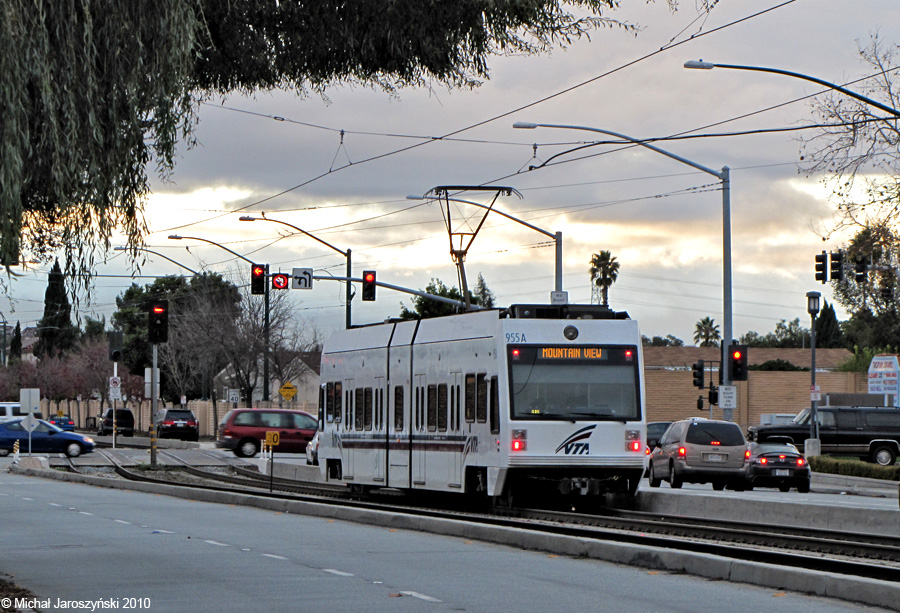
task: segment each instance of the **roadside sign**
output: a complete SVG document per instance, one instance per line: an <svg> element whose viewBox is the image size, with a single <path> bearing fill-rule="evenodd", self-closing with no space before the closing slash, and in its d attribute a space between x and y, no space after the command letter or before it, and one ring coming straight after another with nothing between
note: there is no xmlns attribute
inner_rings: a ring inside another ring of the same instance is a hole
<svg viewBox="0 0 900 613"><path fill-rule="evenodd" d="M568 292L564 291L551 291L551 305L564 305L568 303Z"/></svg>
<svg viewBox="0 0 900 613"><path fill-rule="evenodd" d="M121 385L121 379L116 376L109 378L109 400L122 400Z"/></svg>
<svg viewBox="0 0 900 613"><path fill-rule="evenodd" d="M235 404L239 402L240 398L239 389L228 389L228 402L235 403Z"/></svg>
<svg viewBox="0 0 900 613"><path fill-rule="evenodd" d="M266 442L267 446L277 446L280 441L280 433L277 431L266 431Z"/></svg>
<svg viewBox="0 0 900 613"><path fill-rule="evenodd" d="M291 285L292 289L312 289L313 283L313 268L292 268L292 283Z"/></svg>
<svg viewBox="0 0 900 613"><path fill-rule="evenodd" d="M289 401L293 399L297 392L297 388L292 384L290 382L286 382L280 387L279 392L285 400Z"/></svg>
<svg viewBox="0 0 900 613"><path fill-rule="evenodd" d="M821 390L819 385L812 385L810 388L810 401L821 401Z"/></svg>
<svg viewBox="0 0 900 613"><path fill-rule="evenodd" d="M719 386L718 390L719 396L719 407L722 409L737 409L737 386Z"/></svg>

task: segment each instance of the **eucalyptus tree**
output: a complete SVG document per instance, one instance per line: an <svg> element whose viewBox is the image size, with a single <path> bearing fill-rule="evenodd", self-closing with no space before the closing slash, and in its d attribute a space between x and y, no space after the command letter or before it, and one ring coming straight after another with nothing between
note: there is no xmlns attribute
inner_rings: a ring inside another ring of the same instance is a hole
<svg viewBox="0 0 900 613"><path fill-rule="evenodd" d="M306 96L345 83L379 87L389 92L409 86L472 88L489 76L488 60L497 55L542 53L563 46L598 29L618 25L634 33L639 29L606 16L620 0L506 0L502 2L451 2L444 0L398 0L390 2L295 2L195 0L160 0L152 2L81 0L35 4L16 0L0 0L0 106L3 110L3 127L0 131L0 265L14 265L26 255L46 258L63 250L70 282L88 285L95 259L104 252L114 232L122 232L136 257L147 229L143 214L149 189L148 164L164 177L173 171L179 141L192 146L199 103L215 96L286 88ZM716 2L702 0L702 11ZM672 10L677 0L666 0Z"/></svg>

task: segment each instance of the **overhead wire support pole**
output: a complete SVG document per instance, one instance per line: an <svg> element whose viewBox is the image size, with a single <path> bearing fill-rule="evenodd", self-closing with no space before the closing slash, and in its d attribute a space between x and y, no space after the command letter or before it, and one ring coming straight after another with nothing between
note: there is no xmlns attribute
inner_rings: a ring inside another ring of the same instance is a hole
<svg viewBox="0 0 900 613"><path fill-rule="evenodd" d="M723 237L723 337L721 352L723 365L727 363L728 347L733 339L732 268L731 219L731 201L730 168L726 166L717 171L688 159L655 146L643 140L608 130L584 126L522 122L517 122L512 126L519 129L552 128L580 130L599 133L616 137L651 150L713 176L722 181ZM727 369L722 367L722 386L731 386L731 376Z"/></svg>

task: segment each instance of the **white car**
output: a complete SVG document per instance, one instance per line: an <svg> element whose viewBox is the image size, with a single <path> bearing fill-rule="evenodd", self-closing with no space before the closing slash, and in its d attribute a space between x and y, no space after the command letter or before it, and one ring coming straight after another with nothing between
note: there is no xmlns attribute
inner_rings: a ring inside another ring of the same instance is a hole
<svg viewBox="0 0 900 613"><path fill-rule="evenodd" d="M306 455L306 461L307 465L318 465L319 432L317 431L307 445L305 453Z"/></svg>

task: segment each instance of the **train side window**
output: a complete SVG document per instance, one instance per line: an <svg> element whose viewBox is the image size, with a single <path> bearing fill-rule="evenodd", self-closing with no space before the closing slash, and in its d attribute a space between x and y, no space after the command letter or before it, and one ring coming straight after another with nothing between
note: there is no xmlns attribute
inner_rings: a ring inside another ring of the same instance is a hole
<svg viewBox="0 0 900 613"><path fill-rule="evenodd" d="M374 427L375 431L380 430L380 397L379 390L376 388L373 395L374 408L373 413Z"/></svg>
<svg viewBox="0 0 900 613"><path fill-rule="evenodd" d="M342 383L337 381L334 385L334 421L340 423L342 420Z"/></svg>
<svg viewBox="0 0 900 613"><path fill-rule="evenodd" d="M476 383L477 389L476 393L477 397L476 408L476 419L478 423L486 423L487 419L487 388L486 375L483 373L478 373Z"/></svg>
<svg viewBox="0 0 900 613"><path fill-rule="evenodd" d="M398 432L402 431L404 427L404 409L403 405L404 395L404 388L401 386L395 386L394 391L394 430Z"/></svg>
<svg viewBox="0 0 900 613"><path fill-rule="evenodd" d="M318 411L317 416L320 423L319 429L322 429L322 427L324 416L324 406L325 390L325 386L320 385L319 393L318 406Z"/></svg>
<svg viewBox="0 0 900 613"><path fill-rule="evenodd" d="M435 431L437 426L437 386L431 383L427 388L427 427L428 431Z"/></svg>
<svg viewBox="0 0 900 613"><path fill-rule="evenodd" d="M491 434L500 434L499 392L498 377L494 376L490 380L490 424Z"/></svg>
<svg viewBox="0 0 900 613"><path fill-rule="evenodd" d="M373 410L373 391L371 387L364 388L364 404L363 408L364 416L364 430L372 430Z"/></svg>
<svg viewBox="0 0 900 613"><path fill-rule="evenodd" d="M334 418L334 383L330 382L326 384L326 399L325 412L326 422L329 423L333 422Z"/></svg>
<svg viewBox="0 0 900 613"><path fill-rule="evenodd" d="M344 421L343 426L345 430L351 429L353 425L352 414L352 390L348 390L344 393L346 394L345 403L346 418Z"/></svg>
<svg viewBox="0 0 900 613"><path fill-rule="evenodd" d="M448 395L448 388L447 384L439 384L437 391L437 427L438 431L447 432Z"/></svg>
<svg viewBox="0 0 900 613"><path fill-rule="evenodd" d="M355 391L355 405L354 409L355 413L355 422L354 429L360 432L363 428L363 413L364 401L363 403L364 392L363 388L357 388Z"/></svg>
<svg viewBox="0 0 900 613"><path fill-rule="evenodd" d="M473 374L467 374L465 381L466 390L465 399L465 420L470 423L475 421L476 391L476 376Z"/></svg>

